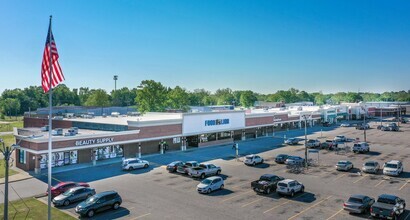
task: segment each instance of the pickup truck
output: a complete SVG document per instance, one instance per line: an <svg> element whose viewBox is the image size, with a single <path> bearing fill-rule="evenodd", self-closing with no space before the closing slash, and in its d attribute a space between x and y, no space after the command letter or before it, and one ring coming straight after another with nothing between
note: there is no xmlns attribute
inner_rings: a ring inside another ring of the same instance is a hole
<svg viewBox="0 0 410 220"><path fill-rule="evenodd" d="M371 206L370 211L372 217L376 217L381 218L379 217L390 219L397 219L403 212L404 214L406 204L404 200L394 195L383 194L378 197L378 198L376 202Z"/></svg>
<svg viewBox="0 0 410 220"><path fill-rule="evenodd" d="M320 147L320 143L321 144L319 140L315 139L309 139L306 143L306 147L311 148L313 148Z"/></svg>
<svg viewBox="0 0 410 220"><path fill-rule="evenodd" d="M184 174L188 174L188 170L191 168L198 167L199 165L200 164L196 161L189 161L185 163L180 165L179 167L178 165L176 171L179 173Z"/></svg>
<svg viewBox="0 0 410 220"><path fill-rule="evenodd" d="M276 190L278 182L284 180L284 178L271 174L265 174L261 176L260 179L255 181L251 182L251 187L255 192L260 193L270 194L272 192Z"/></svg>
<svg viewBox="0 0 410 220"><path fill-rule="evenodd" d="M221 172L221 167L217 166L216 166L213 164L201 164L197 167L193 167L188 169L188 172L189 176L194 177L199 177L204 180L205 176L219 175Z"/></svg>

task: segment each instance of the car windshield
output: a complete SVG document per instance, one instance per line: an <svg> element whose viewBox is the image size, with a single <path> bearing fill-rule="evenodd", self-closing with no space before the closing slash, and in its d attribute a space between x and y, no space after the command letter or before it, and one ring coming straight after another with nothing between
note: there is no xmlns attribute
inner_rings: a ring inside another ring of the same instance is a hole
<svg viewBox="0 0 410 220"><path fill-rule="evenodd" d="M391 199L387 198L379 197L377 201L378 202L380 203L393 204L394 206L395 202L395 201Z"/></svg>
<svg viewBox="0 0 410 220"><path fill-rule="evenodd" d="M375 166L374 162L368 162L364 164L366 165L364 166L371 166L371 167Z"/></svg>
<svg viewBox="0 0 410 220"><path fill-rule="evenodd" d="M200 183L204 184L209 185L212 181L213 180L207 179L204 180Z"/></svg>
<svg viewBox="0 0 410 220"><path fill-rule="evenodd" d="M246 156L246 159L252 159L254 157L252 156Z"/></svg>
<svg viewBox="0 0 410 220"><path fill-rule="evenodd" d="M281 154L276 157L278 158L283 158L287 156L288 155L285 155Z"/></svg>
<svg viewBox="0 0 410 220"><path fill-rule="evenodd" d="M63 195L68 196L72 195L75 191L76 190L71 189L69 190L67 190L67 191L63 193Z"/></svg>
<svg viewBox="0 0 410 220"><path fill-rule="evenodd" d="M338 165L346 165L348 163L345 161L340 161L339 160Z"/></svg>
<svg viewBox="0 0 410 220"><path fill-rule="evenodd" d="M278 183L278 186L285 187L287 187L287 184L285 183Z"/></svg>
<svg viewBox="0 0 410 220"><path fill-rule="evenodd" d="M260 180L270 181L271 179L271 177L269 176L262 176L261 175Z"/></svg>
<svg viewBox="0 0 410 220"><path fill-rule="evenodd" d="M203 164L200 164L199 167L202 168L207 168L207 166Z"/></svg>
<svg viewBox="0 0 410 220"><path fill-rule="evenodd" d="M91 204L95 203L98 198L93 196L89 198L84 202L87 204Z"/></svg>
<svg viewBox="0 0 410 220"><path fill-rule="evenodd" d="M348 202L353 203L360 203L361 204L362 203L362 199L351 197L348 199Z"/></svg>
<svg viewBox="0 0 410 220"><path fill-rule="evenodd" d="M390 168L397 168L397 164L386 163L388 164L385 165L385 167Z"/></svg>

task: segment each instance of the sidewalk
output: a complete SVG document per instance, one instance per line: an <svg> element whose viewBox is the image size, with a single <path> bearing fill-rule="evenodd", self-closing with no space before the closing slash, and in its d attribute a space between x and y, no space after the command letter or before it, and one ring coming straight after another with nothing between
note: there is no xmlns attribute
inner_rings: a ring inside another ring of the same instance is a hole
<svg viewBox="0 0 410 220"><path fill-rule="evenodd" d="M30 174L16 167L11 168L19 173L9 176L9 183L21 181L33 178ZM5 178L0 178L0 184L4 184L5 180Z"/></svg>

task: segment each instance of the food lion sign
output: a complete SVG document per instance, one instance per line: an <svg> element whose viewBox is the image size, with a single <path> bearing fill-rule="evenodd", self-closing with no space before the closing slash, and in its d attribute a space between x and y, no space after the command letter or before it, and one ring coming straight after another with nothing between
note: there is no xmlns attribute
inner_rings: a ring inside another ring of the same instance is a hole
<svg viewBox="0 0 410 220"><path fill-rule="evenodd" d="M83 140L79 140L75 142L75 146L92 145L97 144L112 143L114 140L114 138L99 138L97 139L91 139Z"/></svg>
<svg viewBox="0 0 410 220"><path fill-rule="evenodd" d="M212 132L225 131L229 131L241 129L245 127L245 111L236 111L234 112L220 112L216 113L212 112L208 113L200 113L184 114L183 119L183 135L188 135L208 133Z"/></svg>

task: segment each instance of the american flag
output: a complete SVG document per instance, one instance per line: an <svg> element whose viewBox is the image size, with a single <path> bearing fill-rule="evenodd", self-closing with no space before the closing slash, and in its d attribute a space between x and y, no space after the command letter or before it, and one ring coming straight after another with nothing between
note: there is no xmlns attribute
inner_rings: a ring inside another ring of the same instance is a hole
<svg viewBox="0 0 410 220"><path fill-rule="evenodd" d="M52 67L51 69L52 75L51 88L53 88L63 81L64 81L64 76L61 69L58 59L59 57L57 49L51 29L51 24L50 24L47 37L44 51L41 71L42 85L44 92L46 93L49 91L50 87L50 62ZM51 50L51 57L50 56L50 48ZM51 43L50 41L51 38Z"/></svg>

